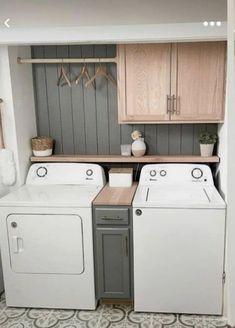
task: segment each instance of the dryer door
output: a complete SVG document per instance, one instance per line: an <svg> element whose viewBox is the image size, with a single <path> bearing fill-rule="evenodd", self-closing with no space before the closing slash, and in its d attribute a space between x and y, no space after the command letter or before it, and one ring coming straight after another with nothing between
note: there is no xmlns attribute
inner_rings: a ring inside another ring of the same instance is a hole
<svg viewBox="0 0 235 328"><path fill-rule="evenodd" d="M76 215L44 214L12 214L7 217L7 221L9 244L9 251L12 270L17 273L68 274L81 274L84 270L83 240L82 225L82 220L80 216Z"/></svg>

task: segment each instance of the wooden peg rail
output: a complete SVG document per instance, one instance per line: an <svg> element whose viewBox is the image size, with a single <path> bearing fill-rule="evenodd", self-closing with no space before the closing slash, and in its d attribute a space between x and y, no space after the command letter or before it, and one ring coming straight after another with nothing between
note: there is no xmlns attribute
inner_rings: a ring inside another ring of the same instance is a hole
<svg viewBox="0 0 235 328"><path fill-rule="evenodd" d="M88 63L117 63L117 57L108 58L52 58L54 59L49 58L45 59L41 58L22 58L18 57L17 59L17 63L20 64L59 64L78 63L83 63L81 64Z"/></svg>

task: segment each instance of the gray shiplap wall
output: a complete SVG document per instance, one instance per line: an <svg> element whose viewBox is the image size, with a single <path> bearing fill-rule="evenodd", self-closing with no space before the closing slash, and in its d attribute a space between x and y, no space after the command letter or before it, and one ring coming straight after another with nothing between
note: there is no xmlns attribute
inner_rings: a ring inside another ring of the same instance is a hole
<svg viewBox="0 0 235 328"><path fill-rule="evenodd" d="M112 83L103 78L96 79L96 87L95 91L92 87L85 87L85 81L81 81L78 86L73 83L71 88L68 86L61 87L56 85L60 68L60 65L50 64L34 64L33 74L34 73L35 92L38 135L51 135L56 141L55 153L60 154L120 154L120 144L125 143L131 143L130 133L136 129L143 131L148 148L148 154L199 154L199 146L197 140L197 136L200 130L206 129L217 130L217 124L204 124L136 125L118 125L117 94L117 89ZM113 45L74 45L72 46L36 46L32 47L32 57L37 58L76 57L74 58L87 57L115 57L117 48ZM80 72L82 65L76 64L64 65L70 73L72 78L76 77ZM107 64L108 71L112 76L116 78L116 69L115 64ZM96 68L96 64L86 64L91 77L94 73Z"/></svg>

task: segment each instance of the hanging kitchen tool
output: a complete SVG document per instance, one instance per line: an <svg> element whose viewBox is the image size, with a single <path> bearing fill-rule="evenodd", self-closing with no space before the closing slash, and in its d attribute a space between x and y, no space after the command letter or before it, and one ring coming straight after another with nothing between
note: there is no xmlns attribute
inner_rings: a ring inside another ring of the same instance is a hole
<svg viewBox="0 0 235 328"><path fill-rule="evenodd" d="M107 74L107 70L106 67L102 66L100 62L98 66L94 75L85 85L85 86L89 86L98 76L102 76L106 78L106 79L110 81L116 86L117 84L116 80L108 73Z"/></svg>
<svg viewBox="0 0 235 328"><path fill-rule="evenodd" d="M2 109L0 105L0 174L2 182L5 186L10 186L14 184L16 179L16 172L14 159L12 150L6 149L5 148L4 141L4 137L2 125ZM0 104L4 102L0 99Z"/></svg>

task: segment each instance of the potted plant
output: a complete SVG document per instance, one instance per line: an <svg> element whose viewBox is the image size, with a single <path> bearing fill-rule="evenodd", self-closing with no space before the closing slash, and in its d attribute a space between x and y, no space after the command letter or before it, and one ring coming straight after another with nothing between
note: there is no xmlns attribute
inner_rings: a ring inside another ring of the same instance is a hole
<svg viewBox="0 0 235 328"><path fill-rule="evenodd" d="M216 133L212 133L208 131L204 131L206 132L200 132L198 140L199 138L201 156L205 157L209 157L212 156L214 147L214 145L216 142L218 138L217 134Z"/></svg>

